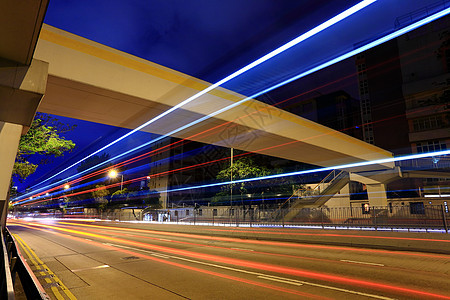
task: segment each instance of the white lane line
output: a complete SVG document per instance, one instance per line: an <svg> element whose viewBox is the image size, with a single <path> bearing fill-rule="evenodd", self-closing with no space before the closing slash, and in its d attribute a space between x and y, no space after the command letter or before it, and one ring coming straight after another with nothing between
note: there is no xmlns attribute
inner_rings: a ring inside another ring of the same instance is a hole
<svg viewBox="0 0 450 300"><path fill-rule="evenodd" d="M304 284L299 282L293 281L283 280L275 278L268 277L264 276L258 276L258 278L269 280L270 280L283 283L294 285L301 286Z"/></svg>
<svg viewBox="0 0 450 300"><path fill-rule="evenodd" d="M171 242L173 240L160 238L158 239L162 241L167 241Z"/></svg>
<svg viewBox="0 0 450 300"><path fill-rule="evenodd" d="M345 262L359 264L369 265L380 266L386 266L383 264L376 263L366 262L357 261L347 260L341 260L339 261Z"/></svg>
<svg viewBox="0 0 450 300"><path fill-rule="evenodd" d="M205 265L218 268L224 269L256 276L260 276L268 278L292 282L296 282L305 285L313 286L342 292L347 293L359 295L372 298L386 300L394 300L394 298L390 298L382 296L371 294L330 286L291 279L275 276L265 274L256 272L239 269L234 268L200 261L198 261L186 258L169 255L164 255L170 258L181 260L193 263ZM105 244L111 246L138 251L146 253L155 254L159 254L152 251L131 247L116 244L104 243Z"/></svg>
<svg viewBox="0 0 450 300"><path fill-rule="evenodd" d="M108 265L101 265L99 266L87 268L78 269L70 270L73 272L77 272L87 270L99 269L111 267Z"/></svg>
<svg viewBox="0 0 450 300"><path fill-rule="evenodd" d="M233 250L237 250L250 251L255 251L251 249L239 248L230 248Z"/></svg>
<svg viewBox="0 0 450 300"><path fill-rule="evenodd" d="M158 257L167 259L171 257L169 256L164 254L154 253L150 254L157 257Z"/></svg>

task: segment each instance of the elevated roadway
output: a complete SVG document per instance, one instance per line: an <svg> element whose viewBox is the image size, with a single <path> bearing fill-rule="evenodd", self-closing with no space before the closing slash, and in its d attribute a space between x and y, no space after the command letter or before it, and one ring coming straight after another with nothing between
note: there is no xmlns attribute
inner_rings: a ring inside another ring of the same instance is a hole
<svg viewBox="0 0 450 300"><path fill-rule="evenodd" d="M47 113L126 128L133 129L211 85L204 81L108 47L44 24L36 47L35 58L49 63L47 86L44 98L40 104L38 110ZM170 134L178 138L184 138L205 143L234 148L321 166L328 166L393 157L392 153L321 125L256 100L252 99L187 129ZM245 98L244 96L222 88L217 88L141 130L163 135L176 130L180 127L235 103ZM370 166L370 169L391 168L392 164Z"/></svg>

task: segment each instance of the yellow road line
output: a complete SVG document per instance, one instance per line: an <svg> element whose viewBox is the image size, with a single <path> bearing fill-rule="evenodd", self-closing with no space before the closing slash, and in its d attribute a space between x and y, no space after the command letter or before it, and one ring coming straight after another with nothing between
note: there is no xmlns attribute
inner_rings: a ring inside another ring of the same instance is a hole
<svg viewBox="0 0 450 300"><path fill-rule="evenodd" d="M64 292L70 300L78 300L63 283L50 269L23 240L23 239L16 234L13 234L17 241L21 246L22 248L27 254L30 259L39 271L43 267L47 272L60 287ZM64 300L64 298L56 287L50 287L55 296L59 300ZM45 278L45 280L48 284L52 282L50 278ZM45 272L40 271L40 275L45 275ZM33 256L35 259L34 261Z"/></svg>
<svg viewBox="0 0 450 300"><path fill-rule="evenodd" d="M58 300L65 300L64 298L56 287L51 287L51 289L55 296Z"/></svg>
<svg viewBox="0 0 450 300"><path fill-rule="evenodd" d="M34 260L32 256L28 251L27 249L22 242L21 239L19 239L17 235L13 234L12 234L16 239L16 240L21 247L27 255L29 259L36 268L38 270L42 269L41 268L38 263Z"/></svg>

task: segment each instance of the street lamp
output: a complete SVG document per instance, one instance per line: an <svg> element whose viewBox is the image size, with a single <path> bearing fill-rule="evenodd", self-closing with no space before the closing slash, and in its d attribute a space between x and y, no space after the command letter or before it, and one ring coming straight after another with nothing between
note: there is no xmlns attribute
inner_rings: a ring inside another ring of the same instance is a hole
<svg viewBox="0 0 450 300"><path fill-rule="evenodd" d="M64 187L65 190L67 190L71 187L70 186L69 184L65 184Z"/></svg>
<svg viewBox="0 0 450 300"><path fill-rule="evenodd" d="M120 175L121 177L121 184L120 189L122 192L123 184L123 176L122 174L117 174L119 173L115 170L111 170L110 172L109 170L108 176L111 178L115 178L118 176L116 175Z"/></svg>

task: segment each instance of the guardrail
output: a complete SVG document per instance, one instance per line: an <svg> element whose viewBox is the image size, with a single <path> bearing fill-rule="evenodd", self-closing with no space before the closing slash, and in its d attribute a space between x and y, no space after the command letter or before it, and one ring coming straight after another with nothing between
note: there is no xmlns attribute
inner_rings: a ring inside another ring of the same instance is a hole
<svg viewBox="0 0 450 300"><path fill-rule="evenodd" d="M4 230L0 232L1 236L2 250L1 267L0 274L1 278L0 299L6 299L11 300L15 299L15 290L23 290L24 293L27 299L34 299L49 300L50 298L47 294L26 262L19 249L15 240L6 227ZM15 281L18 275L19 281Z"/></svg>
<svg viewBox="0 0 450 300"><path fill-rule="evenodd" d="M254 207L243 208L239 207L215 207L183 208L147 211L144 220L176 223L221 225L228 226L308 226L320 228L331 227L342 228L379 229L383 228L398 229L423 229L447 232L450 218L450 213L447 206L441 205L412 205L373 207L363 205L358 207L336 207L332 208L322 207L317 208L261 209Z"/></svg>

